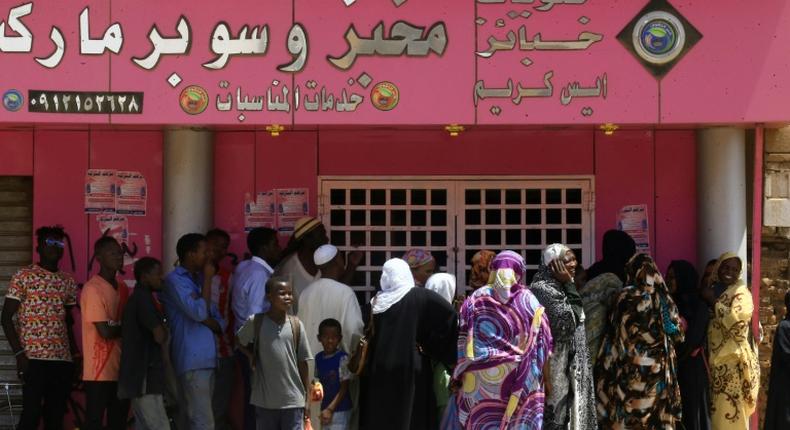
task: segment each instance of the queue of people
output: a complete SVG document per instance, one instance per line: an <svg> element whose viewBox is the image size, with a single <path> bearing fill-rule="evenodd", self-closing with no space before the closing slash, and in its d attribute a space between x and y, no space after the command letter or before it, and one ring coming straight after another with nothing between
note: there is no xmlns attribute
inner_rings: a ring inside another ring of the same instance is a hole
<svg viewBox="0 0 790 430"><path fill-rule="evenodd" d="M708 279L700 284L692 263L673 260L664 277L651 256L637 253L634 241L625 233L611 230L604 235L602 260L584 271L569 247L555 243L544 249L537 273L529 281L525 259L514 251L479 251L471 260L470 289L459 288L453 275L435 272L438 264L427 250L412 250L383 264L380 285L368 308L361 307L349 283L362 259L360 253L345 254L329 243L324 226L315 217L299 220L287 248L281 251L275 230L256 227L246 237L250 257L234 267L226 261L231 238L224 230L185 234L177 242L178 265L166 275L163 263L147 256L134 263L135 288L130 290L118 276L123 268L123 249L113 237L101 237L93 246L99 269L79 293L73 278L57 268L63 253L65 233L60 227L45 227L36 231L38 262L19 271L12 279L2 315L2 325L17 360L18 377L24 382L21 429L61 429L75 367L80 369L86 397L86 429L126 429L131 409L137 429L231 429L230 407L235 375L240 374L244 401L243 429L573 429L745 429L756 407L759 373L751 324L753 303L742 277L743 262L734 254L725 254L709 267ZM766 429L790 428L790 406L786 378L790 371L790 324L780 323L775 342ZM72 333L71 310L80 303L82 354Z"/></svg>

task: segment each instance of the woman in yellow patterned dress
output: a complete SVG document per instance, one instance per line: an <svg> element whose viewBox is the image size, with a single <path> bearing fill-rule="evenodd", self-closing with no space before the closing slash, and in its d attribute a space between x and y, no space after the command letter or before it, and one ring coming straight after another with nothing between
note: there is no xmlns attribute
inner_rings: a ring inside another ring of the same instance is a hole
<svg viewBox="0 0 790 430"><path fill-rule="evenodd" d="M751 294L745 283L741 280L742 262L735 253L726 253L719 258L711 279L714 288L725 290L716 301L708 330L712 400L712 428L719 430L748 430L750 416L755 410L759 384L759 365L750 335L751 331L750 326L754 307Z"/></svg>

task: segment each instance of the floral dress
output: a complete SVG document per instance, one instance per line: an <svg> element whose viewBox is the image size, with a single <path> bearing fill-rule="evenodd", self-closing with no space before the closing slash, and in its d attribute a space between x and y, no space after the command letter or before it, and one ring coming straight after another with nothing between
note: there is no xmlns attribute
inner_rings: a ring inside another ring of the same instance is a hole
<svg viewBox="0 0 790 430"><path fill-rule="evenodd" d="M759 364L749 336L750 330L749 326L753 310L752 295L744 283L740 282L725 290L714 305L714 313L708 329L708 341L710 361L712 405L711 410L712 427L717 430L739 429L748 429L750 416L755 411L759 385Z"/></svg>

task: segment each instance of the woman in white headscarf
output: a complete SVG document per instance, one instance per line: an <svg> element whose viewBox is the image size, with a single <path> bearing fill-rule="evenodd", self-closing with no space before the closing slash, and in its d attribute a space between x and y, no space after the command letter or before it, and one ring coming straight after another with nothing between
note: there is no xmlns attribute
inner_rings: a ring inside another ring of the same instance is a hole
<svg viewBox="0 0 790 430"><path fill-rule="evenodd" d="M569 248L561 244L552 244L544 250L542 263L529 289L546 309L554 343L554 351L549 360L549 371L547 377L549 389L547 394L544 417L544 429L597 430L592 368L586 338L582 300L575 286L574 279L577 263L575 255Z"/></svg>
<svg viewBox="0 0 790 430"><path fill-rule="evenodd" d="M452 368L456 360L455 347L458 331L457 315L450 303L430 290L422 288L414 288L415 284L408 264L402 259L391 259L384 264L381 279L381 291L372 299L373 325L374 336L371 342L365 380L366 393L362 407L364 427L388 430L429 429L438 427L439 419L432 384L431 359Z"/></svg>

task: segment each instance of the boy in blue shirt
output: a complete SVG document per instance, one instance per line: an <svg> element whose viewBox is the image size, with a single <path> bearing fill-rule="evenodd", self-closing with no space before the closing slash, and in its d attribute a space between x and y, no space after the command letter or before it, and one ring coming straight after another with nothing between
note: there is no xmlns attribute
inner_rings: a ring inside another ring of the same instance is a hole
<svg viewBox="0 0 790 430"><path fill-rule="evenodd" d="M342 326L336 319L325 319L319 324L318 339L323 347L323 351L318 353L315 358L315 370L316 378L322 383L324 395L321 406L322 411L320 417L323 430L347 430L350 419L352 404L348 390L351 374L347 367L349 358L348 354L338 347L342 340Z"/></svg>

